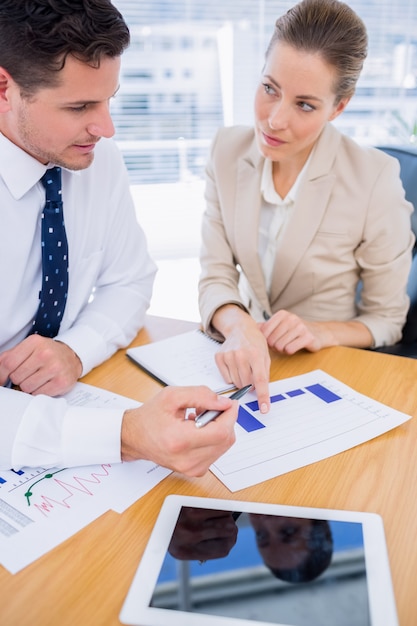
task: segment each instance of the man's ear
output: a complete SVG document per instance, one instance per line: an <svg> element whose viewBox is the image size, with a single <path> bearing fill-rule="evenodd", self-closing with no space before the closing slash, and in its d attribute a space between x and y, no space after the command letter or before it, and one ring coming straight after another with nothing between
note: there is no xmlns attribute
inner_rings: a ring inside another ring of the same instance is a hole
<svg viewBox="0 0 417 626"><path fill-rule="evenodd" d="M10 110L10 87L14 82L9 73L4 68L0 66L0 113L6 112Z"/></svg>

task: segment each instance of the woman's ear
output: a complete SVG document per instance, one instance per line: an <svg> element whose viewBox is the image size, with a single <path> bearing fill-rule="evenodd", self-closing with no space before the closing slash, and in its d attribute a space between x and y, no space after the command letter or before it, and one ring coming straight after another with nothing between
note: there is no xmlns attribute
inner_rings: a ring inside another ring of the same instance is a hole
<svg viewBox="0 0 417 626"><path fill-rule="evenodd" d="M349 102L351 98L352 97L348 97L341 99L334 109L333 112L329 118L329 121L331 121L338 117L345 109Z"/></svg>

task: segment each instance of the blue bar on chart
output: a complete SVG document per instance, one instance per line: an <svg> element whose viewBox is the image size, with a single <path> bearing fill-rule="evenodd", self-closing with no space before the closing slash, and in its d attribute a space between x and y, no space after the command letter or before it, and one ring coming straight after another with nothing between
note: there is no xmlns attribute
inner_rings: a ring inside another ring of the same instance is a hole
<svg viewBox="0 0 417 626"><path fill-rule="evenodd" d="M259 405L257 400L246 403L246 405L250 410L255 411L253 412L259 411ZM287 399L286 398L285 396L281 394L276 394L278 395L272 396L270 398L270 402L273 403L283 400Z"/></svg>
<svg viewBox="0 0 417 626"><path fill-rule="evenodd" d="M299 388L293 389L270 397L271 404L285 400L290 400L304 395L308 392L328 404L338 400L341 400L342 398L319 383L307 386L303 389ZM252 432L266 427L265 425L257 419L240 405L237 422L242 428L248 432ZM257 400L245 403L245 406L253 412L259 411L259 405Z"/></svg>
<svg viewBox="0 0 417 626"><path fill-rule="evenodd" d="M305 391L301 389L296 389L286 392L288 397L292 398L297 396L302 395L306 392Z"/></svg>
<svg viewBox="0 0 417 626"><path fill-rule="evenodd" d="M265 428L265 425L248 412L244 407L240 406L239 407L237 422L246 432L252 432L260 429Z"/></svg>
<svg viewBox="0 0 417 626"><path fill-rule="evenodd" d="M0 484L3 484L7 482L6 479L5 479L0 476Z"/></svg>
<svg viewBox="0 0 417 626"><path fill-rule="evenodd" d="M327 403L331 403L338 400L341 400L341 397L331 391L325 387L319 384L314 384L305 388L317 397Z"/></svg>
<svg viewBox="0 0 417 626"><path fill-rule="evenodd" d="M254 411L254 412L259 410L259 405L257 400L246 403L246 405L250 410Z"/></svg>
<svg viewBox="0 0 417 626"><path fill-rule="evenodd" d="M284 400L286 399L284 395L280 394L276 394L278 395L271 396L270 399L271 403L280 402L278 401Z"/></svg>

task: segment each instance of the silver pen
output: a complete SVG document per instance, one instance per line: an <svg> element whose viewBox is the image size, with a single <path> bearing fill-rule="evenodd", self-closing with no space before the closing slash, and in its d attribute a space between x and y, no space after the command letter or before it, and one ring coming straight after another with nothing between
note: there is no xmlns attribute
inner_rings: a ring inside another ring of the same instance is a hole
<svg viewBox="0 0 417 626"><path fill-rule="evenodd" d="M213 410L208 410L199 414L195 419L195 427L199 428L204 426L211 421L217 418L223 411ZM249 384L237 390L233 394L229 395L230 399L236 400L240 398L244 395L251 389L253 385Z"/></svg>

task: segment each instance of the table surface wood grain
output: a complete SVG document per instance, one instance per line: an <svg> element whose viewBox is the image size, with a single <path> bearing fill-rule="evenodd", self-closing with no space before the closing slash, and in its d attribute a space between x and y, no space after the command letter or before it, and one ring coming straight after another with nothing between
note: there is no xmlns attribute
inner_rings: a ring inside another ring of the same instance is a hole
<svg viewBox="0 0 417 626"><path fill-rule="evenodd" d="M173 473L122 514L109 511L14 576L0 566L0 626L112 626L120 623L118 616L164 498L171 493L318 507L375 512L383 517L400 626L415 626L417 622L417 451L417 361L364 350L336 347L313 354L303 352L290 357L272 355L271 381L321 369L363 394L413 416L407 423L379 437L345 452L238 492L232 493L209 472L203 478L189 479ZM127 358L124 350L120 350L108 361L88 374L83 381L144 402L161 388L161 384L149 376ZM198 327L195 323L149 316L143 328L131 345L140 345Z"/></svg>

